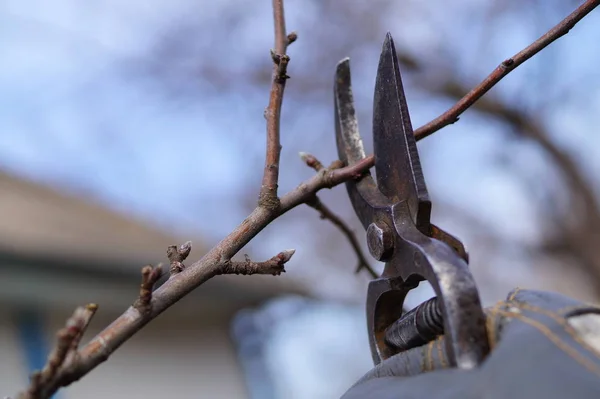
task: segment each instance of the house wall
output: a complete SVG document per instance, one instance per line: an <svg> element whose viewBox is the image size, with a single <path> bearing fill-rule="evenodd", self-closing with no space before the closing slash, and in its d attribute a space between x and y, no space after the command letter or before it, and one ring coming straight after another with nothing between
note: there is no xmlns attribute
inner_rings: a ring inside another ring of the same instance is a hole
<svg viewBox="0 0 600 399"><path fill-rule="evenodd" d="M233 345L229 338L228 317L199 315L195 318L177 319L165 314L152 322L111 356L108 361L71 386L61 391L58 399L95 398L127 399L138 397L149 399L171 397L180 399L193 398L248 398L242 372L238 364ZM0 314L0 396L13 395L26 385L27 377L26 357L18 335L19 331L9 310L5 309ZM45 335L49 343L57 329L64 323L66 315L63 311L44 312ZM87 338L99 331L100 327L107 325L113 315L94 318Z"/></svg>

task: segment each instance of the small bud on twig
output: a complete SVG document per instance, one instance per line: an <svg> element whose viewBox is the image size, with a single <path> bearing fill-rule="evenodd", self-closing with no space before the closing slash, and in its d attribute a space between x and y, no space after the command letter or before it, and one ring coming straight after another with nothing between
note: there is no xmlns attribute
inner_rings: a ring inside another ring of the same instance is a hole
<svg viewBox="0 0 600 399"><path fill-rule="evenodd" d="M323 169L324 167L322 163L314 156L308 153L304 152L300 152L299 154L301 159L306 163L306 165L312 168L317 172Z"/></svg>
<svg viewBox="0 0 600 399"><path fill-rule="evenodd" d="M292 32L290 32L287 36L287 45L289 45L293 43L297 40L298 37L296 32L294 31Z"/></svg>
<svg viewBox="0 0 600 399"><path fill-rule="evenodd" d="M280 84L285 82L285 80L291 78L287 74L287 67L290 60L289 56L285 54L279 54L275 53L275 51L271 49L270 52L272 60L277 67L276 73L274 78L275 82Z"/></svg>
<svg viewBox="0 0 600 399"><path fill-rule="evenodd" d="M169 246L167 250L167 256L170 262L170 271L171 275L179 273L186 268L183 262L188 256L190 254L192 245L191 241L188 241L182 245L178 248L174 245Z"/></svg>
<svg viewBox="0 0 600 399"><path fill-rule="evenodd" d="M150 265L143 267L141 272L142 276L142 282L140 287L140 291L138 299L134 302L133 307L139 310L143 314L147 314L151 310L150 303L151 305L152 294L154 286L159 279L162 275L162 266L160 263L157 267L153 267Z"/></svg>

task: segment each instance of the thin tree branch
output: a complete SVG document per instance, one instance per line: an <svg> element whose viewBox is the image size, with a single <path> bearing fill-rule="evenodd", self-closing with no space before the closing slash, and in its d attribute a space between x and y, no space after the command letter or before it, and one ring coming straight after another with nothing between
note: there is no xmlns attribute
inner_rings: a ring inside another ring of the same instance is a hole
<svg viewBox="0 0 600 399"><path fill-rule="evenodd" d="M462 98L452 107L441 115L415 131L415 136L418 141L430 135L448 125L456 122L461 114L486 93L504 77L516 68L553 42L566 34L582 19L600 4L600 0L588 0L568 16L533 43L512 57L505 60L477 86L474 88Z"/></svg>
<svg viewBox="0 0 600 399"><path fill-rule="evenodd" d="M259 196L259 205L275 211L279 207L278 188L279 169L281 148L280 139L280 120L283 97L287 77L287 66L290 59L286 52L288 45L297 40L297 34L293 32L287 36L286 32L283 0L273 0L273 6L275 30L275 49L270 51L274 65L269 104L265 112L265 117L267 121L267 142L265 164L261 188Z"/></svg>
<svg viewBox="0 0 600 399"><path fill-rule="evenodd" d="M336 186L348 180L362 176L369 169L368 162L363 160L351 166L343 168L324 168L281 198L280 207L274 211L258 205L249 216L225 238L198 261L184 268L181 272L171 276L165 283L153 292L147 308L142 311L133 305L95 337L78 352L77 360L70 363L44 382L44 388L41 395L23 397L29 399L48 398L59 389L77 380L106 360L118 348L149 322L193 290L216 275L246 272L257 274L270 274L283 272L283 265L293 253L290 249L265 262L253 263L248 269L247 263L232 262L231 258L261 231L275 219L290 210L312 199L319 190ZM334 161L334 167L340 165Z"/></svg>
<svg viewBox="0 0 600 399"><path fill-rule="evenodd" d="M597 245L600 228L600 208L597 197L590 182L586 177L573 155L558 145L544 128L542 123L534 118L529 117L519 109L487 97L474 104L473 110L487 114L511 126L517 134L536 143L539 147L549 158L564 180L573 205L566 214L561 216L549 214L543 215L545 221L558 217L556 232L546 229L545 233L559 234L554 239L559 242L561 247L571 255L570 268L578 267L585 273L592 276L590 282L596 292L600 292L600 264L598 256ZM440 93L449 96L456 96L461 90L460 86L448 84L441 88Z"/></svg>
<svg viewBox="0 0 600 399"><path fill-rule="evenodd" d="M417 141L429 136L446 126L455 123L460 115L485 94L503 78L512 71L557 39L565 35L582 19L600 4L600 0L587 0L586 2L537 40L514 56L505 60L478 85L461 98L457 103L441 115L424 125L414 131L415 137ZM363 161L367 162L369 168L373 167L374 163L374 155L370 154Z"/></svg>
<svg viewBox="0 0 600 399"><path fill-rule="evenodd" d="M152 292L156 283L162 275L162 268L160 264L155 268L150 265L146 265L141 271L142 275L142 283L141 283L139 296L133 306L141 312L144 313L148 312L152 296Z"/></svg>
<svg viewBox="0 0 600 399"><path fill-rule="evenodd" d="M244 275L261 274L271 274L275 276L285 272L284 266L291 258L296 251L293 249L288 249L279 253L267 261L261 262L255 262L251 261L247 254L244 262L232 261L226 263L223 268L223 274L240 274Z"/></svg>
<svg viewBox="0 0 600 399"><path fill-rule="evenodd" d="M363 269L367 271L373 279L378 278L378 275L368 262L354 233L342 219L330 210L327 206L323 204L317 196L314 196L313 199L309 200L306 204L319 212L321 218L331 221L336 227L338 227L347 238L358 258L358 262L355 273L359 273Z"/></svg>
<svg viewBox="0 0 600 399"><path fill-rule="evenodd" d="M85 305L83 313L81 311L79 315L82 319L82 323L79 334L75 337L71 343L71 348L70 350L72 354L76 354L78 349L82 338L90 323L98 308L98 305L93 303Z"/></svg>
<svg viewBox="0 0 600 399"><path fill-rule="evenodd" d="M35 372L31 375L29 388L17 396L18 399L31 399L46 398L52 395L52 381L69 367L76 365L79 359L77 352L79 342L97 309L97 305L93 304L89 304L84 307L78 307L67 321L64 328L60 329L56 335L56 344L49 356L43 369Z"/></svg>
<svg viewBox="0 0 600 399"><path fill-rule="evenodd" d="M353 231L349 227L343 220L329 209L326 205L321 202L316 194L313 198L308 200L306 204L319 212L321 219L325 219L331 221L335 226L339 228L349 241L358 258L358 264L355 273L359 273L363 268L370 274L372 278L377 278L378 276L368 262ZM318 172L324 169L323 165L316 157L311 154L303 152L298 153L305 164Z"/></svg>

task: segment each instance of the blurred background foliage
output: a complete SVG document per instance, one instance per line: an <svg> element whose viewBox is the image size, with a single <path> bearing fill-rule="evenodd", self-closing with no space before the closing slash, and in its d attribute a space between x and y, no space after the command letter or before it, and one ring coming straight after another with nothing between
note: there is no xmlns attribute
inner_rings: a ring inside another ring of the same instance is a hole
<svg viewBox="0 0 600 399"><path fill-rule="evenodd" d="M107 0L93 2L10 0L0 4L0 128L0 167L16 174L101 203L115 211L136 216L168 231L205 237L208 245L218 242L255 206L264 162L265 124L262 113L268 101L271 69L269 50L273 45L272 9L269 1ZM600 79L598 43L600 14L595 10L567 34L507 77L454 124L418 143L423 167L434 206L434 222L464 240L471 254L471 266L486 304L502 298L514 286L550 289L595 302L600 296L600 197L599 172ZM289 48L291 60L282 117L282 151L280 192L286 192L314 173L299 160L298 151L310 152L326 164L335 159L332 86L336 62L350 56L361 131L370 152L372 97L378 55L386 32L393 33L399 53L413 124L416 128L442 113L505 59L518 52L570 13L581 2L558 0L459 1L325 0L286 1L287 29L297 31L300 39ZM368 276L353 274L357 259L343 236L313 210L303 206L282 217L259 235L245 251L255 258L267 258L285 247L298 249L285 277L302 283L315 297L362 307ZM362 241L364 236L342 187L321 193L321 199L353 226Z"/></svg>

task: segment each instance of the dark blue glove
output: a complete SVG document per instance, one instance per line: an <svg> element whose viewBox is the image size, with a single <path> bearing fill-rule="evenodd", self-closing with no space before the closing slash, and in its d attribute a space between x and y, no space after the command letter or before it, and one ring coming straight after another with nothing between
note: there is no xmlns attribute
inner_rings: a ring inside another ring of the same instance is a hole
<svg viewBox="0 0 600 399"><path fill-rule="evenodd" d="M397 355L383 362L370 371L343 395L342 399L364 399L368 398L393 399L473 399L477 398L496 399L528 399L533 398L556 399L600 399L600 307L579 302L567 297L552 293L517 289L510 294L507 299L486 310L488 333L492 351L486 360L476 369L468 371L449 368L442 337L426 345Z"/></svg>

